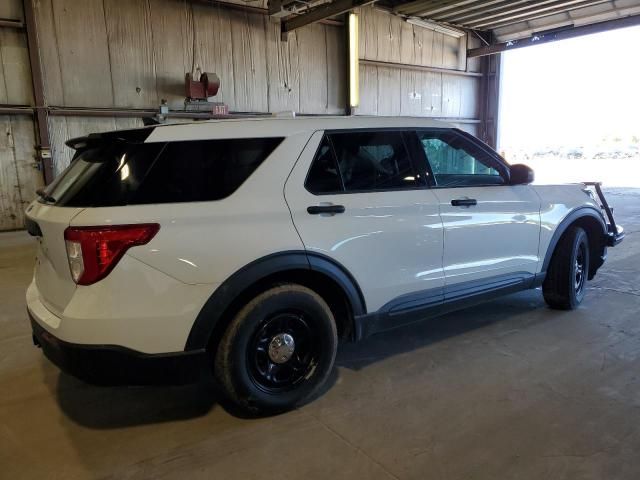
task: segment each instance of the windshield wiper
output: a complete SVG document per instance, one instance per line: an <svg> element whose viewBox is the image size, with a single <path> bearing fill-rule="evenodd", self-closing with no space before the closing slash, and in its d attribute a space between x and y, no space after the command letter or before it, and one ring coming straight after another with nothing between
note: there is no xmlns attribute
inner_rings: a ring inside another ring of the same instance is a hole
<svg viewBox="0 0 640 480"><path fill-rule="evenodd" d="M55 203L56 199L50 195L47 194L43 188L41 188L36 190L36 193L44 202L49 203Z"/></svg>

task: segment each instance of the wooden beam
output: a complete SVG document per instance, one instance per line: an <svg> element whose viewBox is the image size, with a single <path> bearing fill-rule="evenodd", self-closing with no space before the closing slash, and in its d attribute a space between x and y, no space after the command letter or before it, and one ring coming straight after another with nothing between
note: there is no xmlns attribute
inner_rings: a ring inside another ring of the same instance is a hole
<svg viewBox="0 0 640 480"><path fill-rule="evenodd" d="M356 8L374 3L377 0L337 0L330 3L324 4L316 8L310 10L306 13L286 19L281 23L281 27L283 36L290 32L307 25L325 20L331 17L345 13Z"/></svg>

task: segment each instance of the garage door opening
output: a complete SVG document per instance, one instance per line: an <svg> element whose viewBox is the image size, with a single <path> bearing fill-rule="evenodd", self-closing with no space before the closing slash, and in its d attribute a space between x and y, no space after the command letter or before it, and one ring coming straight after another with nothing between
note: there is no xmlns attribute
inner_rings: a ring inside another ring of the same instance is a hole
<svg viewBox="0 0 640 480"><path fill-rule="evenodd" d="M499 149L511 163L526 163L536 171L536 183L575 182L589 180L602 181L606 187L640 187L640 63L636 61L633 53L635 46L640 45L640 27L632 27L573 39L505 52L502 65L499 132L498 139Z"/></svg>

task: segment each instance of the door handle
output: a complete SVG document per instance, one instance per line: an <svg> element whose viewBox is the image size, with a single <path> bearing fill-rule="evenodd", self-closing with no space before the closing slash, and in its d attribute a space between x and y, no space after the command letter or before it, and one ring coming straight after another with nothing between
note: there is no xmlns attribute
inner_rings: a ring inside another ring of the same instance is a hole
<svg viewBox="0 0 640 480"><path fill-rule="evenodd" d="M307 207L307 212L313 215L326 213L331 214L335 214L344 213L345 209L344 205L315 205Z"/></svg>
<svg viewBox="0 0 640 480"><path fill-rule="evenodd" d="M454 206L473 206L477 205L477 200L475 199L464 198L462 199L455 199L451 200L451 205Z"/></svg>

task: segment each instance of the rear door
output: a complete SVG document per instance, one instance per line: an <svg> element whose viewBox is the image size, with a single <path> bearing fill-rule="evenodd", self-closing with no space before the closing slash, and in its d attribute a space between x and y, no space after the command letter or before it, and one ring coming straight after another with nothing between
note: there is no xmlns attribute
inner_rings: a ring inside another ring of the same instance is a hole
<svg viewBox="0 0 640 480"><path fill-rule="evenodd" d="M445 279L445 296L450 297L459 290L453 286L465 283L472 288L492 285L496 287L520 282L534 275L537 269L540 228L540 200L534 189L527 185L508 185L508 167L487 147L466 134L452 129L418 130L417 135L428 163L433 191L438 199L444 230L444 250L443 263Z"/></svg>
<svg viewBox="0 0 640 480"><path fill-rule="evenodd" d="M412 164L411 145L407 143L404 132L396 130L370 131L356 130L345 132L316 132L306 146L286 183L285 194L296 227L307 250L326 255L342 264L357 281L364 295L368 312L375 311L387 303L404 294L428 290L436 302L441 299L444 281L442 266L443 234L436 196L426 188L424 174L419 173Z"/></svg>

